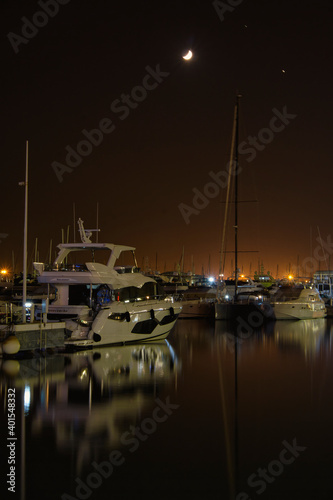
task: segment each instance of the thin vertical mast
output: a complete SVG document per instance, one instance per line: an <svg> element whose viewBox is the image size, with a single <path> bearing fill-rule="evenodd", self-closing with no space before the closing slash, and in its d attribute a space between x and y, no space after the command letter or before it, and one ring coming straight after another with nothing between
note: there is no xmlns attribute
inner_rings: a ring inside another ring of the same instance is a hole
<svg viewBox="0 0 333 500"><path fill-rule="evenodd" d="M38 239L36 236L35 243L35 252L34 257L36 263L38 260L37 255L38 257Z"/></svg>
<svg viewBox="0 0 333 500"><path fill-rule="evenodd" d="M238 277L238 161L239 163L238 156L239 130L239 101L242 95L237 95L236 106L236 120L235 143L235 161L234 166L235 170L234 175L235 173L235 201L234 199L235 205L235 299L237 295Z"/></svg>
<svg viewBox="0 0 333 500"><path fill-rule="evenodd" d="M96 222L96 241L98 244L98 238L99 222L99 204L97 201L97 205Z"/></svg>
<svg viewBox="0 0 333 500"><path fill-rule="evenodd" d="M26 141L26 159L25 184L24 182L25 190L25 202L24 225L24 237L23 260L23 308L22 306L23 315L22 319L23 323L26 323L26 308L25 303L26 305L27 285L27 233L28 227L27 229L28 213L28 141Z"/></svg>
<svg viewBox="0 0 333 500"><path fill-rule="evenodd" d="M230 155L230 160L228 166L228 180L226 198L225 205L224 220L220 252L220 259L219 268L218 285L216 291L216 298L219 299L220 297L220 289L221 283L224 273L225 259L226 253L226 232L227 222L229 211L229 202L231 182L232 178L233 162L234 157L235 137L237 103L234 108L234 115L233 120L232 135Z"/></svg>
<svg viewBox="0 0 333 500"><path fill-rule="evenodd" d="M75 207L75 202L73 202L73 240L74 244L76 242L75 238L76 224Z"/></svg>

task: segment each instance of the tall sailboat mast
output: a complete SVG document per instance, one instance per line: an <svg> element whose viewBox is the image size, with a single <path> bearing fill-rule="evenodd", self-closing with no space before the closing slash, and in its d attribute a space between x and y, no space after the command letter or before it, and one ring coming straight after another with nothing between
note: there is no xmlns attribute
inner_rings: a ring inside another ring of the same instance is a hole
<svg viewBox="0 0 333 500"><path fill-rule="evenodd" d="M24 222L24 232L23 253L23 290L22 313L22 322L26 324L26 311L27 289L27 243L28 221L28 141L26 141L26 159L25 178L25 182L18 183L25 186L25 199Z"/></svg>
<svg viewBox="0 0 333 500"><path fill-rule="evenodd" d="M224 221L222 235L220 253L219 278L221 278L224 273L224 266L226 247L226 232L227 224L229 209L229 203L231 189L232 171L234 164L234 155L235 139L236 117L236 106L235 106L233 122L232 135L230 156L228 172L228 179L225 206Z"/></svg>
<svg viewBox="0 0 333 500"><path fill-rule="evenodd" d="M239 160L238 155L239 133L239 101L242 96L238 93L236 100L236 116L235 121L236 119L235 128L235 158L234 163L235 187L234 201L235 209L235 227L234 225L235 233L235 300L237 296L238 276L238 172Z"/></svg>

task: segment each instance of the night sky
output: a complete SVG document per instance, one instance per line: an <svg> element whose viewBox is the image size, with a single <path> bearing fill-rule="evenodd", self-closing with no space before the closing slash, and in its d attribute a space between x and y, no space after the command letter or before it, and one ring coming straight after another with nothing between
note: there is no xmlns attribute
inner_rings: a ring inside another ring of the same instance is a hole
<svg viewBox="0 0 333 500"><path fill-rule="evenodd" d="M207 271L210 258L212 272L217 274L226 188L213 188L210 173L225 171L229 157L234 104L237 92L242 94L240 114L240 141L243 145L240 157L239 200L259 200L239 205L239 249L258 251L240 255L240 265L246 274L257 269L259 259L274 276L278 265L280 276L295 266L310 261L311 253L318 257L318 234L329 243L332 231L332 1L234 0L219 2L194 0L127 2L67 0L24 1L2 0L1 5L2 101L0 266L11 266L13 251L18 272L22 267L24 208L24 188L17 185L25 176L25 141L29 139L29 262L32 258L36 237L41 261L47 260L50 238L54 247L61 241L61 229L70 225L70 237L73 241L73 206L88 228L96 228L96 205L99 204L99 241L136 246L139 265L147 261L154 269L156 256L159 270L173 270L185 249L185 270L190 270L192 255L196 272ZM193 206L194 191L203 193L206 188L212 195L199 210ZM187 224L179 208L185 205L191 210ZM191 48L194 58L186 63L181 57ZM228 235L228 249L233 250L231 219ZM228 253L226 270L229 274L232 256ZM312 267L327 268L323 259ZM327 243L327 255L333 253L333 246ZM284 122L272 118L284 114Z"/></svg>

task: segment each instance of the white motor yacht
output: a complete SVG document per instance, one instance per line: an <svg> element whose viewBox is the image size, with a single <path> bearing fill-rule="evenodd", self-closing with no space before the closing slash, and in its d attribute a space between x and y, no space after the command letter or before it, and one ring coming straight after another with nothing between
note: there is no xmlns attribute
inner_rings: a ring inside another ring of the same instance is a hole
<svg viewBox="0 0 333 500"><path fill-rule="evenodd" d="M56 297L48 307L48 320L65 321L68 337L65 341L65 345L80 348L146 341L154 341L166 338L173 327L181 310L181 306L173 301L170 297L166 298L154 279L144 276L138 269L133 247L103 243L92 243L90 239L91 233L83 229L83 222L80 218L79 224L82 243L70 243L58 245L59 253L53 264L49 266L42 263L33 263L39 275L38 282L53 285L56 289ZM116 265L116 261L123 260L125 254L131 254L134 265Z"/></svg>
<svg viewBox="0 0 333 500"><path fill-rule="evenodd" d="M273 301L271 302L272 310L272 318L277 320L284 319L307 319L324 318L327 312L325 304L316 288L315 287L307 288L301 286L281 287L276 294Z"/></svg>

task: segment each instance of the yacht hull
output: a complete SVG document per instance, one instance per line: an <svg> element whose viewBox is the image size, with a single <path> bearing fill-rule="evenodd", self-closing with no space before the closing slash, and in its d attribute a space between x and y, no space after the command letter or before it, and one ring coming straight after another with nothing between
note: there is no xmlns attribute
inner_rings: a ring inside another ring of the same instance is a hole
<svg viewBox="0 0 333 500"><path fill-rule="evenodd" d="M70 338L65 341L65 345L78 348L106 346L142 342L148 342L162 340L166 338L174 326L181 311L181 306L169 302L159 301L147 301L133 304L119 303L115 303L107 307L100 310L90 327L82 326L79 321L77 328L73 330Z"/></svg>
<svg viewBox="0 0 333 500"><path fill-rule="evenodd" d="M322 318L326 317L327 313L326 307L324 302L320 297L319 292L314 288L306 288L302 289L295 287L287 288L281 288L278 298L272 304L275 320L294 319L298 320Z"/></svg>
<svg viewBox="0 0 333 500"><path fill-rule="evenodd" d="M296 304L278 303L274 303L274 318L277 320L286 320L290 319L301 320L307 319L326 318L326 308L318 309L313 309L308 306L308 304Z"/></svg>
<svg viewBox="0 0 333 500"><path fill-rule="evenodd" d="M181 302L182 308L179 318L214 318L214 301L205 301L200 299L198 300L186 300Z"/></svg>

